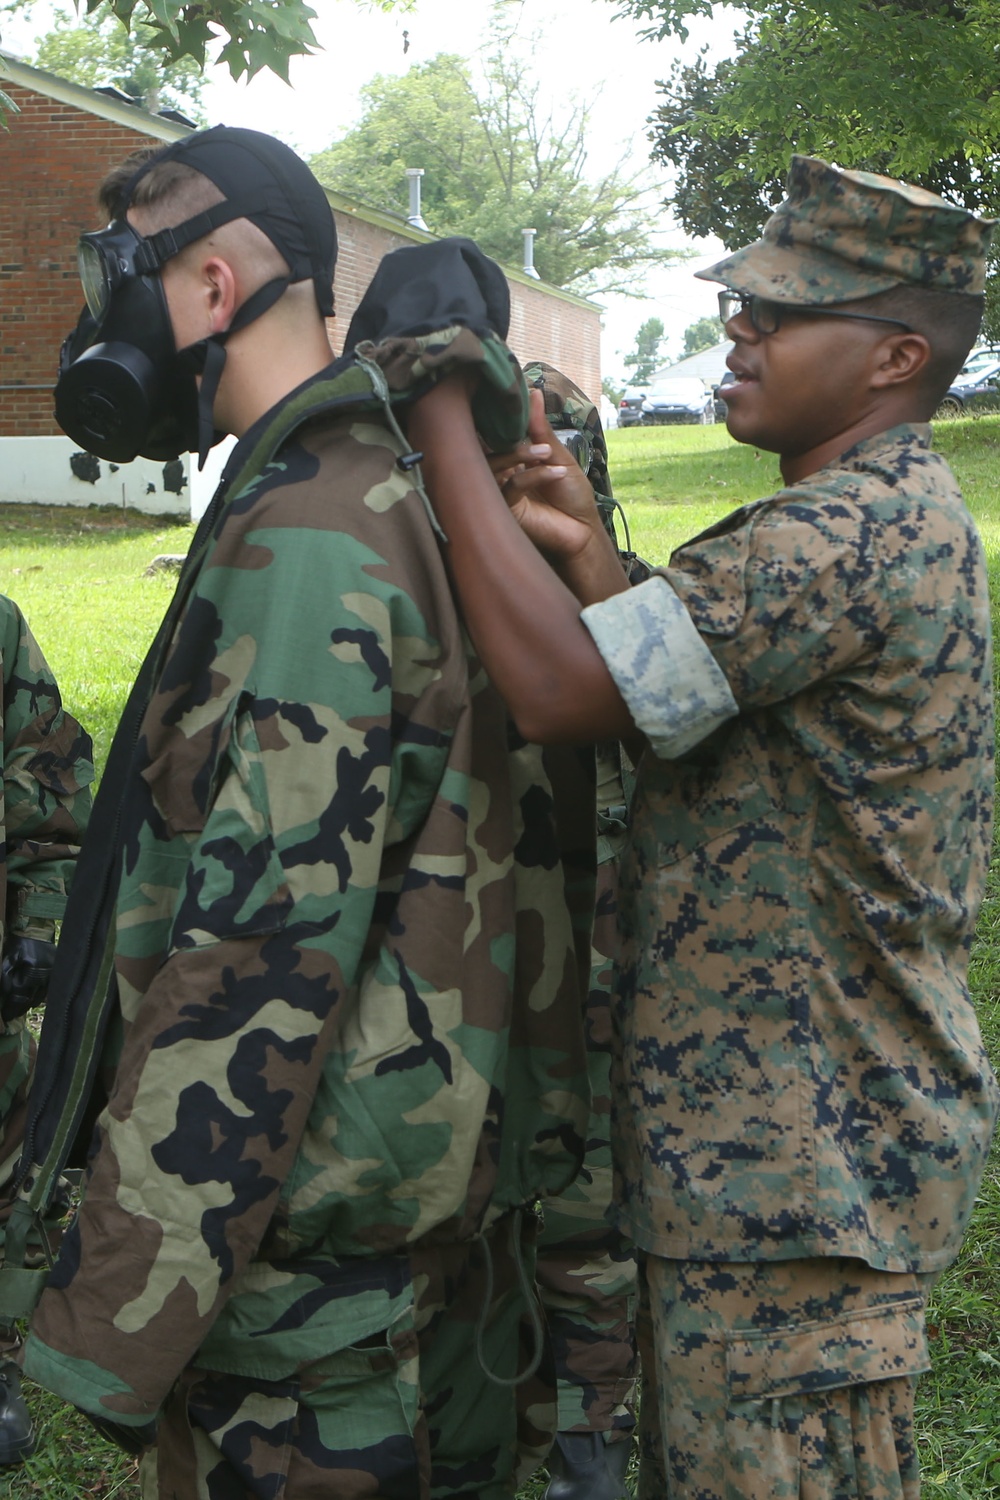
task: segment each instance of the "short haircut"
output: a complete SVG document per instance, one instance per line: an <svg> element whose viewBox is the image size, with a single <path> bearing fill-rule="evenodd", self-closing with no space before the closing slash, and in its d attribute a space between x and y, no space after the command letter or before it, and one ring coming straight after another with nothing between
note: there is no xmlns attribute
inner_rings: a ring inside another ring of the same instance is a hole
<svg viewBox="0 0 1000 1500"><path fill-rule="evenodd" d="M949 291L908 284L901 284L886 291L847 305L884 317L900 319L927 339L931 350L931 359L922 374L921 386L934 410L963 365L980 329L984 304L983 295Z"/></svg>
<svg viewBox="0 0 1000 1500"><path fill-rule="evenodd" d="M135 151L108 172L100 184L98 190L98 200L102 209L109 220L123 218L128 206L124 199L124 190L138 170L157 155L163 148L158 146L147 146Z"/></svg>
<svg viewBox="0 0 1000 1500"><path fill-rule="evenodd" d="M156 165L159 150L135 152L105 177L99 189L99 199L112 218L122 217L128 208L142 208L152 214L156 229L171 227L223 201L225 196L208 177L193 167L172 158ZM145 171L125 198L125 191L137 172L152 161L153 165Z"/></svg>
<svg viewBox="0 0 1000 1500"><path fill-rule="evenodd" d="M156 162L164 148L135 152L106 176L99 190L99 198L112 218L123 218L130 209L141 209L146 220L143 233L149 234L173 227L225 201L225 194L201 171L172 157ZM265 233L247 219L242 218L222 226L218 232L232 249L234 230L245 254L261 273L272 276L286 274L289 266L281 253ZM135 174L141 170L143 175L130 187Z"/></svg>

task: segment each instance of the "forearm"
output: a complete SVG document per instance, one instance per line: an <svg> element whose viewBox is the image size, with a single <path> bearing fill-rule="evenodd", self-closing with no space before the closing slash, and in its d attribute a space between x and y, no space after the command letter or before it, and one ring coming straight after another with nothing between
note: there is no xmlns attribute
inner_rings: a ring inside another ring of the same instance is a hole
<svg viewBox="0 0 1000 1500"><path fill-rule="evenodd" d="M463 390L441 385L417 405L410 419L410 439L424 454L424 473L435 509L448 538L448 558L469 631L490 676L497 685L522 733L535 742L581 742L598 737L634 734L632 719L580 616L581 603L525 537L504 502L478 442ZM594 546L565 570L590 602L628 586L612 549Z"/></svg>
<svg viewBox="0 0 1000 1500"><path fill-rule="evenodd" d="M554 557L551 564L581 607L600 602L616 593L623 592L629 585L617 550L603 527L599 526L592 534L585 548L568 558Z"/></svg>

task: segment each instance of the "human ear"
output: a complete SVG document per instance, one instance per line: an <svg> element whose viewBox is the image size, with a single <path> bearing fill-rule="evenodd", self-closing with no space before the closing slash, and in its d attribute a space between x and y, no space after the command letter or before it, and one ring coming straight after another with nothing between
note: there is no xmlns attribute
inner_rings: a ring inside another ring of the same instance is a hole
<svg viewBox="0 0 1000 1500"><path fill-rule="evenodd" d="M216 256L206 260L202 267L202 274L205 299L210 318L210 334L225 332L229 327L237 307L236 277L232 267L226 260Z"/></svg>
<svg viewBox="0 0 1000 1500"><path fill-rule="evenodd" d="M878 361L872 376L872 386L878 390L907 383L921 374L931 359L931 349L926 337L918 333L904 333L889 336L878 345Z"/></svg>

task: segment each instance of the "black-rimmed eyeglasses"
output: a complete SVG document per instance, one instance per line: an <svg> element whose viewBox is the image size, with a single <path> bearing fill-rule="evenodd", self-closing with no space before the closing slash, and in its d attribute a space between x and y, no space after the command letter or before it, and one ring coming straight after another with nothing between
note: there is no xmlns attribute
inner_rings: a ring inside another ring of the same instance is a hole
<svg viewBox="0 0 1000 1500"><path fill-rule="evenodd" d="M859 320L890 325L910 333L914 331L911 326L901 320L816 306L787 304L755 295L748 295L726 289L718 293L720 319L724 325L731 319L743 312L747 312L754 330L761 335L775 334L780 327L783 313L805 316L819 316Z"/></svg>

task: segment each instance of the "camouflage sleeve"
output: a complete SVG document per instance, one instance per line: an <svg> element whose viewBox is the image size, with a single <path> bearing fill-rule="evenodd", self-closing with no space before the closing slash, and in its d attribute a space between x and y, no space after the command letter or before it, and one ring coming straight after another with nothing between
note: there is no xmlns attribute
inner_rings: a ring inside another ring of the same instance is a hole
<svg viewBox="0 0 1000 1500"><path fill-rule="evenodd" d="M693 624L691 617L669 582L659 574L640 585L583 610L581 615L638 726L646 735L655 754L666 759L680 757L738 710L725 677Z"/></svg>
<svg viewBox="0 0 1000 1500"><path fill-rule="evenodd" d="M675 552L668 567L633 589L585 609L581 614L637 723L657 755L671 760L684 754L739 710L780 702L856 662L876 656L884 641L891 611L883 585L883 561L862 507L843 497L800 489L793 496L747 508Z"/></svg>
<svg viewBox="0 0 1000 1500"><path fill-rule="evenodd" d="M528 391L518 362L509 347L495 335L478 335L468 328L455 325L417 336L388 338L382 344L360 343L355 354L379 366L395 399L422 393L429 382L465 370L477 375L471 409L478 430L491 451L504 451L515 446L527 433Z"/></svg>
<svg viewBox="0 0 1000 1500"><path fill-rule="evenodd" d="M7 875L7 919L9 930L23 932L35 926L38 935L51 935L51 923L62 915L68 884L90 810L93 773L91 739L63 708L57 684L18 607L10 600L0 595L0 634L3 669L3 772Z"/></svg>
<svg viewBox="0 0 1000 1500"><path fill-rule="evenodd" d="M738 524L717 528L675 552L665 574L725 675L739 708L756 708L780 702L853 665L876 658L883 646L891 615L883 561L875 532L860 504L842 495L796 488L795 493L747 510Z"/></svg>

